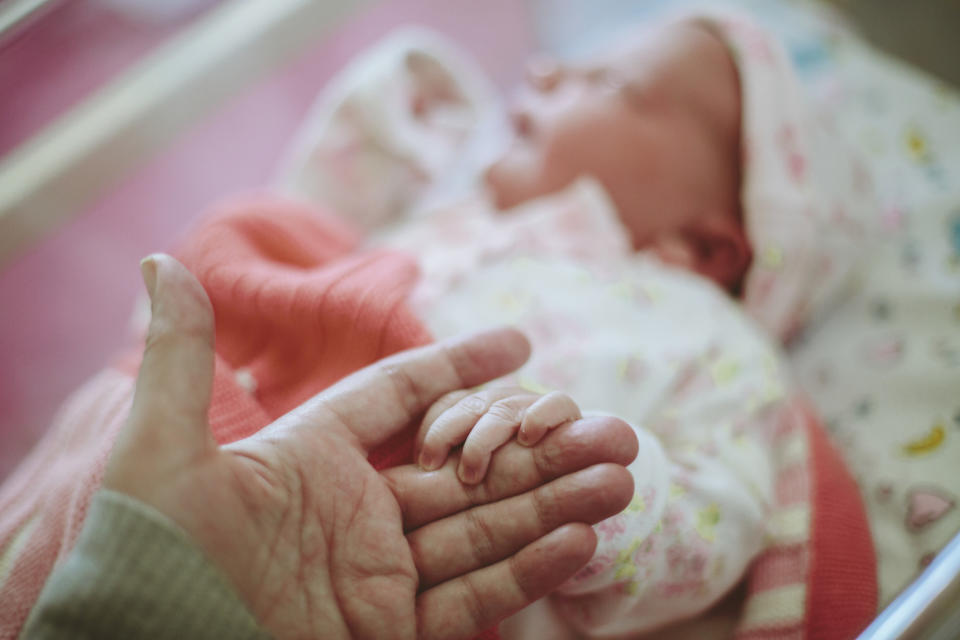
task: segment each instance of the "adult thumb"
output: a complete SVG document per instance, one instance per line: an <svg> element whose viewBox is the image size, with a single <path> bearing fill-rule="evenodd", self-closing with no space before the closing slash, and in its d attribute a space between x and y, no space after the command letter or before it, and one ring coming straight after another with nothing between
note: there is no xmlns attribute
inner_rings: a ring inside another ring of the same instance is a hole
<svg viewBox="0 0 960 640"><path fill-rule="evenodd" d="M175 468L216 447L208 426L207 417L213 385L214 365L214 323L212 306L200 283L183 265L167 254L154 254L141 261L141 271L151 302L151 319L129 420L119 436L110 460L104 480L105 485L138 483L133 476L142 476L150 470L161 473L175 472Z"/></svg>

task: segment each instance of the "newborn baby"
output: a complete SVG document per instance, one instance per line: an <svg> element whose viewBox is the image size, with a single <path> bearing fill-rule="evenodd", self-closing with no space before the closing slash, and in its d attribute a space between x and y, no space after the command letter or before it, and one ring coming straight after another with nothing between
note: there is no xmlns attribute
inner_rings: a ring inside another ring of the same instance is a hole
<svg viewBox="0 0 960 640"><path fill-rule="evenodd" d="M332 110L300 169L301 191L377 228L378 244L416 254L422 275L409 304L437 337L494 324L515 323L531 337L535 355L509 384L446 400L428 415L419 438L419 461L429 469L440 465L451 447L464 443L460 475L468 483L481 480L492 450L515 434L527 444L588 408L628 419L636 428L642 451L631 467L637 490L628 510L596 527L600 543L590 565L554 595L504 624L502 633L516 637L631 636L656 630L694 637L791 637L829 617L829 637L846 638L860 630L876 610L872 548L857 490L785 373L769 337L787 339L837 295L848 276L871 197L865 171L805 113L782 54L766 36L742 21L707 18L674 22L637 36L589 64L574 66L536 59L511 117L516 139L483 176L493 207L482 197L434 207L407 206L408 217L394 217L411 193L446 179L436 149L464 149L476 106L469 83L444 83L442 67L421 52L407 55L379 94L368 84ZM822 608L830 593L822 584L848 591L845 617ZM817 573L834 552L845 559L831 579ZM336 174L315 190L311 178ZM835 502L822 499L827 485Z"/></svg>
<svg viewBox="0 0 960 640"><path fill-rule="evenodd" d="M723 41L702 24L682 22L659 29L590 64L576 67L541 58L528 67L528 83L511 114L517 136L507 152L487 171L486 178L495 203L501 210L564 188L579 176L588 175L600 180L635 248L652 249L663 261L703 275L731 291L738 291L752 256L740 209L740 87L736 68Z"/></svg>

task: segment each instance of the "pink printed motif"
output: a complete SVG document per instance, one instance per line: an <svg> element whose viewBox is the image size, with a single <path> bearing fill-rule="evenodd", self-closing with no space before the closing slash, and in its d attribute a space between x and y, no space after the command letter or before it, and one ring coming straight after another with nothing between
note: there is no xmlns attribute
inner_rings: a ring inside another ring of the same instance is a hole
<svg viewBox="0 0 960 640"><path fill-rule="evenodd" d="M647 367L645 363L642 359L628 355L618 366L618 376L625 384L632 385L641 383L644 378L648 373Z"/></svg>
<svg viewBox="0 0 960 640"><path fill-rule="evenodd" d="M736 34L736 45L744 55L755 58L756 61L769 65L776 65L776 58L768 37L753 25L739 21L730 21L726 24L728 29Z"/></svg>
<svg viewBox="0 0 960 640"><path fill-rule="evenodd" d="M936 488L913 489L908 496L908 511L906 517L906 527L914 533L922 530L934 523L955 507L956 502L955 498Z"/></svg>
<svg viewBox="0 0 960 640"><path fill-rule="evenodd" d="M696 592L704 587L707 577L709 561L709 550L700 545L678 542L666 548L666 558L670 573L671 580L658 585L658 590L664 597L673 598Z"/></svg>
<svg viewBox="0 0 960 640"><path fill-rule="evenodd" d="M615 558L612 552L596 553L588 564L575 575L570 581L574 583L582 582L601 574L609 569L613 566Z"/></svg>
<svg viewBox="0 0 960 640"><path fill-rule="evenodd" d="M795 183L802 183L806 175L806 158L799 152L794 126L785 123L777 133L777 142L783 156L789 175Z"/></svg>
<svg viewBox="0 0 960 640"><path fill-rule="evenodd" d="M623 514L619 514L601 522L595 526L595 529L600 536L602 540L609 542L618 536L623 534L626 529L626 519Z"/></svg>
<svg viewBox="0 0 960 640"><path fill-rule="evenodd" d="M905 342L903 336L896 335L884 335L868 338L861 347L861 353L865 363L874 366L890 367L896 365L904 356Z"/></svg>

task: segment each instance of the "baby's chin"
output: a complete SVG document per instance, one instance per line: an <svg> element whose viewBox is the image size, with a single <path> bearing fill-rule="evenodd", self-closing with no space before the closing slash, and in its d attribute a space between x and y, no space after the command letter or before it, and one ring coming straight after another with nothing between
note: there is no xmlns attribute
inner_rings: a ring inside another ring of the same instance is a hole
<svg viewBox="0 0 960 640"><path fill-rule="evenodd" d="M533 163L528 155L529 151L514 145L502 156L488 167L484 173L483 182L490 201L497 209L502 211L510 209L542 194L536 188L535 180L530 177L535 174Z"/></svg>
<svg viewBox="0 0 960 640"><path fill-rule="evenodd" d="M487 199L497 210L502 211L510 209L524 201L518 194L510 175L509 163L505 163L504 159L500 159L489 166L484 173L483 180L483 185Z"/></svg>

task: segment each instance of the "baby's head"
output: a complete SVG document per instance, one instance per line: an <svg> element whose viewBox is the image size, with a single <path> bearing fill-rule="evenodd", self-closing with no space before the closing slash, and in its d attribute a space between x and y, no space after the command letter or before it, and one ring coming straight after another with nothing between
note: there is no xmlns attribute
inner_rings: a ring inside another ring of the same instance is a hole
<svg viewBox="0 0 960 640"><path fill-rule="evenodd" d="M665 261L704 275L731 291L739 287L752 255L740 215L740 90L737 69L723 42L706 27L691 21L664 26L583 66L570 66L541 58L529 65L527 86L519 93L513 117L517 140L487 172L486 179L497 206L506 209L532 198L562 189L582 174L592 176L604 185L632 238L634 247L653 250Z"/></svg>

